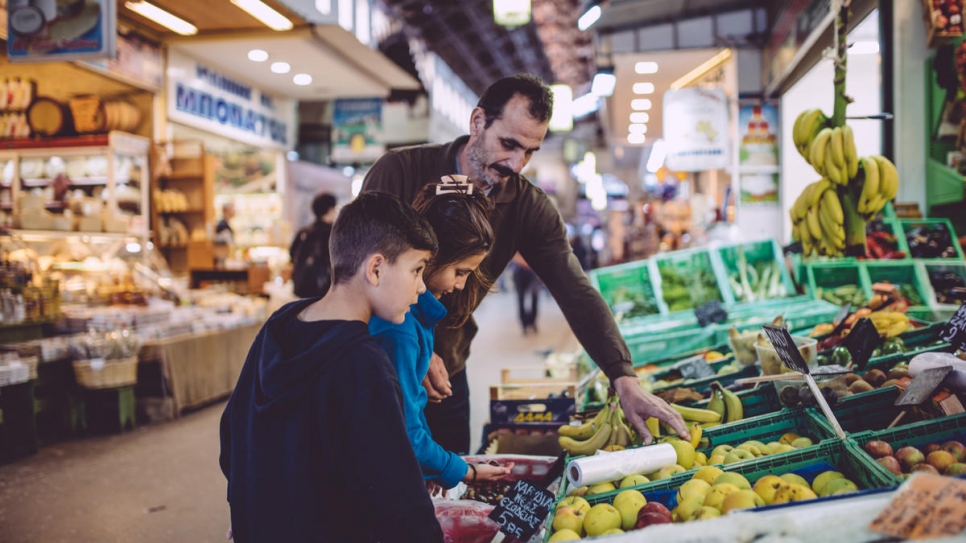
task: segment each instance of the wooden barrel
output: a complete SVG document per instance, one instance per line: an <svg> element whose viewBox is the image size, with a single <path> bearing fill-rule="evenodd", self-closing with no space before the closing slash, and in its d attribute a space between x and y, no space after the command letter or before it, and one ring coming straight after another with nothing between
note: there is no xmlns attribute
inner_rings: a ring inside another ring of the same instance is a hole
<svg viewBox="0 0 966 543"><path fill-rule="evenodd" d="M133 104L124 100L112 100L103 102L103 106L105 121L105 130L117 130L129 132L134 132L140 125L142 118L140 110Z"/></svg>
<svg viewBox="0 0 966 543"><path fill-rule="evenodd" d="M45 97L37 97L27 111L27 119L33 134L46 137L60 135L70 131L73 125L68 107L53 98Z"/></svg>

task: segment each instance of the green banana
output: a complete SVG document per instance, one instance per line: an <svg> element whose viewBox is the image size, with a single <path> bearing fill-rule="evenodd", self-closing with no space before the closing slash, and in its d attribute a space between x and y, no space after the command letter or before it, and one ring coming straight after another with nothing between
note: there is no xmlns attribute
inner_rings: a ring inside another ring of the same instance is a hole
<svg viewBox="0 0 966 543"><path fill-rule="evenodd" d="M572 456L577 456L592 455L598 450L607 446L613 431L613 426L610 419L614 416L614 411L611 411L606 422L602 426L590 439L584 440L576 440L567 436L559 436L558 441L559 445L564 449Z"/></svg>
<svg viewBox="0 0 966 543"><path fill-rule="evenodd" d="M562 436L570 437L576 440L585 440L591 438L597 431L601 429L601 425L607 420L610 410L610 405L608 402L598 413L594 418L578 426L568 425L563 425L558 429L558 433Z"/></svg>
<svg viewBox="0 0 966 543"><path fill-rule="evenodd" d="M679 413L685 420L699 422L716 422L721 420L721 415L713 411L702 409L682 406L672 403L668 404Z"/></svg>
<svg viewBox="0 0 966 543"><path fill-rule="evenodd" d="M725 408L723 396L719 390L720 384L716 381L711 384L711 396L708 404L707 409L716 413L723 419L725 415Z"/></svg>

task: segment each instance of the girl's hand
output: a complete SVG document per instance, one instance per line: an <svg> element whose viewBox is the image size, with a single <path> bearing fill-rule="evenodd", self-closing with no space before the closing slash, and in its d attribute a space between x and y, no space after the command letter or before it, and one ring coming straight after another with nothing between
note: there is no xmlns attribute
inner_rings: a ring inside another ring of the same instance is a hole
<svg viewBox="0 0 966 543"><path fill-rule="evenodd" d="M501 480L511 473L514 463L511 462L505 465L498 465L496 466L484 463L472 465L476 468L476 476L474 482L474 476L473 467L468 468L467 473L463 480L468 483Z"/></svg>

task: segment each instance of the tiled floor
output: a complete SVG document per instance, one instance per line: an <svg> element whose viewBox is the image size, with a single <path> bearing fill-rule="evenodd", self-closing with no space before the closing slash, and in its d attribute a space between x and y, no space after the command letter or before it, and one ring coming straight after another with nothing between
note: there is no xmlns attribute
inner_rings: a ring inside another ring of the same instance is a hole
<svg viewBox="0 0 966 543"><path fill-rule="evenodd" d="M214 542L223 541L229 513L225 501L225 482L218 466L218 422L224 404L220 402L169 423L146 426L122 435L82 439L43 447L37 455L0 467L0 543ZM501 368L542 364L540 351L548 348L564 351L578 347L558 308L547 295L540 299L539 334L523 337L517 318L515 296L511 293L490 294L476 314L480 329L468 366L472 406L473 449L478 448L482 426L488 412L489 385L499 383Z"/></svg>

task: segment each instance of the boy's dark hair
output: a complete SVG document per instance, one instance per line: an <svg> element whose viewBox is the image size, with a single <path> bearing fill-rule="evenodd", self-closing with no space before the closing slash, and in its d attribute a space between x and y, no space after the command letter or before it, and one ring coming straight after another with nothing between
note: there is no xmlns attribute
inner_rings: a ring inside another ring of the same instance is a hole
<svg viewBox="0 0 966 543"><path fill-rule="evenodd" d="M548 122L551 116L553 104L553 96L548 86L539 78L530 74L520 73L512 76L505 77L496 81L485 90L477 105L484 110L485 118L484 128L489 128L493 122L501 117L508 101L518 94L528 99L529 103L528 111L531 117L540 122Z"/></svg>
<svg viewBox="0 0 966 543"><path fill-rule="evenodd" d="M391 264L406 251L412 249L436 252L439 243L429 223L411 207L392 195L386 193L370 192L361 194L352 202L343 207L332 229L329 246L333 272L332 285L348 282L355 274L368 257L377 253L383 255Z"/></svg>
<svg viewBox="0 0 966 543"><path fill-rule="evenodd" d="M319 220L327 214L331 209L335 207L337 202L335 197L329 193L321 193L314 198L312 204L312 210L317 220Z"/></svg>
<svg viewBox="0 0 966 543"><path fill-rule="evenodd" d="M428 283L433 276L448 266L478 254L487 254L493 245L494 234L488 218L493 205L486 196L479 192L466 193L457 191L436 195L437 183L428 183L416 196L413 206L429 223L436 233L439 249L424 273L424 280ZM468 278L462 291L455 291L450 295L449 312L455 327L461 326L468 320L480 299L492 286L493 282L477 268Z"/></svg>

